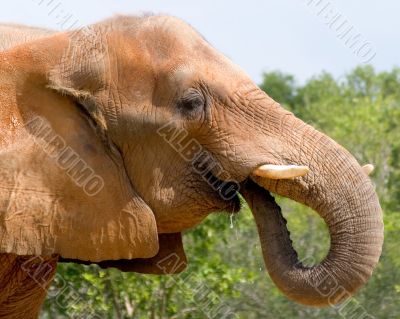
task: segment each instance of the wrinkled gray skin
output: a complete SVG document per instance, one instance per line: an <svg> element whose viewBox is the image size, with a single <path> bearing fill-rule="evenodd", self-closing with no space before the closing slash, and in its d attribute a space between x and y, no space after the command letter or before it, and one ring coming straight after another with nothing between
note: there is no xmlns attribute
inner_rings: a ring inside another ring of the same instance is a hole
<svg viewBox="0 0 400 319"><path fill-rule="evenodd" d="M29 42L49 35L55 32L50 30L40 28L24 26L20 25L8 24L0 24L0 51L6 50L16 45Z"/></svg>

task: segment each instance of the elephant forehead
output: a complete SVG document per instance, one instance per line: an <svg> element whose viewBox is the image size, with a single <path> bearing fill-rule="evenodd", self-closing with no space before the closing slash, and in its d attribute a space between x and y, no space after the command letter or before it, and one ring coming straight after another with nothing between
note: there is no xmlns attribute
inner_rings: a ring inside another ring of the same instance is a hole
<svg viewBox="0 0 400 319"><path fill-rule="evenodd" d="M195 75L196 71L193 67L186 64L181 64L172 71L169 77L169 79L172 85L175 85L184 84L192 80Z"/></svg>
<svg viewBox="0 0 400 319"><path fill-rule="evenodd" d="M189 24L178 18L167 16L152 16L143 19L143 22L139 24L135 32L129 33L140 45L136 48L139 53L144 47L152 64L157 66L156 68L169 72L172 80L176 79L178 82L194 76L201 77L205 80L209 81L216 80L226 81L228 76L231 79L247 77L243 70L224 55L217 50L197 31Z"/></svg>
<svg viewBox="0 0 400 319"><path fill-rule="evenodd" d="M157 33L161 31L166 33L172 35L174 40L177 41L184 39L187 44L194 44L198 43L198 41L203 39L201 35L192 27L189 24L178 18L169 16L152 16L146 20L146 22L142 25L146 28L149 28L153 30Z"/></svg>

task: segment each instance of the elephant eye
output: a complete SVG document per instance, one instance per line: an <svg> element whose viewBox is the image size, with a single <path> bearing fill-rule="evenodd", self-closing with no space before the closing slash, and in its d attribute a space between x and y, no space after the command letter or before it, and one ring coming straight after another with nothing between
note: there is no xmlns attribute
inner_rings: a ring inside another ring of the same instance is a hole
<svg viewBox="0 0 400 319"><path fill-rule="evenodd" d="M185 115L193 116L204 109L205 103L205 99L202 93L195 89L189 89L185 94L179 101L178 103L178 107L182 113L187 114Z"/></svg>

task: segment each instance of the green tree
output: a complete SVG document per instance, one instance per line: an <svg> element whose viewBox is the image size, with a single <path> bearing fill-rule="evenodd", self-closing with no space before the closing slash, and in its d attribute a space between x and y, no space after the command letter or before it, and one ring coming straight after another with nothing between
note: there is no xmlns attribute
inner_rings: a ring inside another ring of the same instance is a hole
<svg viewBox="0 0 400 319"><path fill-rule="evenodd" d="M261 89L268 93L269 96L283 105L287 106L289 108L295 108L296 83L293 75L285 74L279 71L274 71L272 72L263 74L263 80L260 86Z"/></svg>

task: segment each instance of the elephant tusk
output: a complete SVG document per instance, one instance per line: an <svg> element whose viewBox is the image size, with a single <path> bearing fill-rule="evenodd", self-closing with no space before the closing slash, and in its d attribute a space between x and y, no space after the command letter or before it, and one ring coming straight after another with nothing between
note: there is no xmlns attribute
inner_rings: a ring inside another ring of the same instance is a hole
<svg viewBox="0 0 400 319"><path fill-rule="evenodd" d="M362 167L363 172L367 175L369 175L373 172L374 168L374 165L370 164L367 164L363 166Z"/></svg>
<svg viewBox="0 0 400 319"><path fill-rule="evenodd" d="M307 166L287 165L274 165L266 164L268 165L263 165L254 170L251 174L258 176L271 179L291 179L296 177L300 177L305 175L309 172L309 168Z"/></svg>

